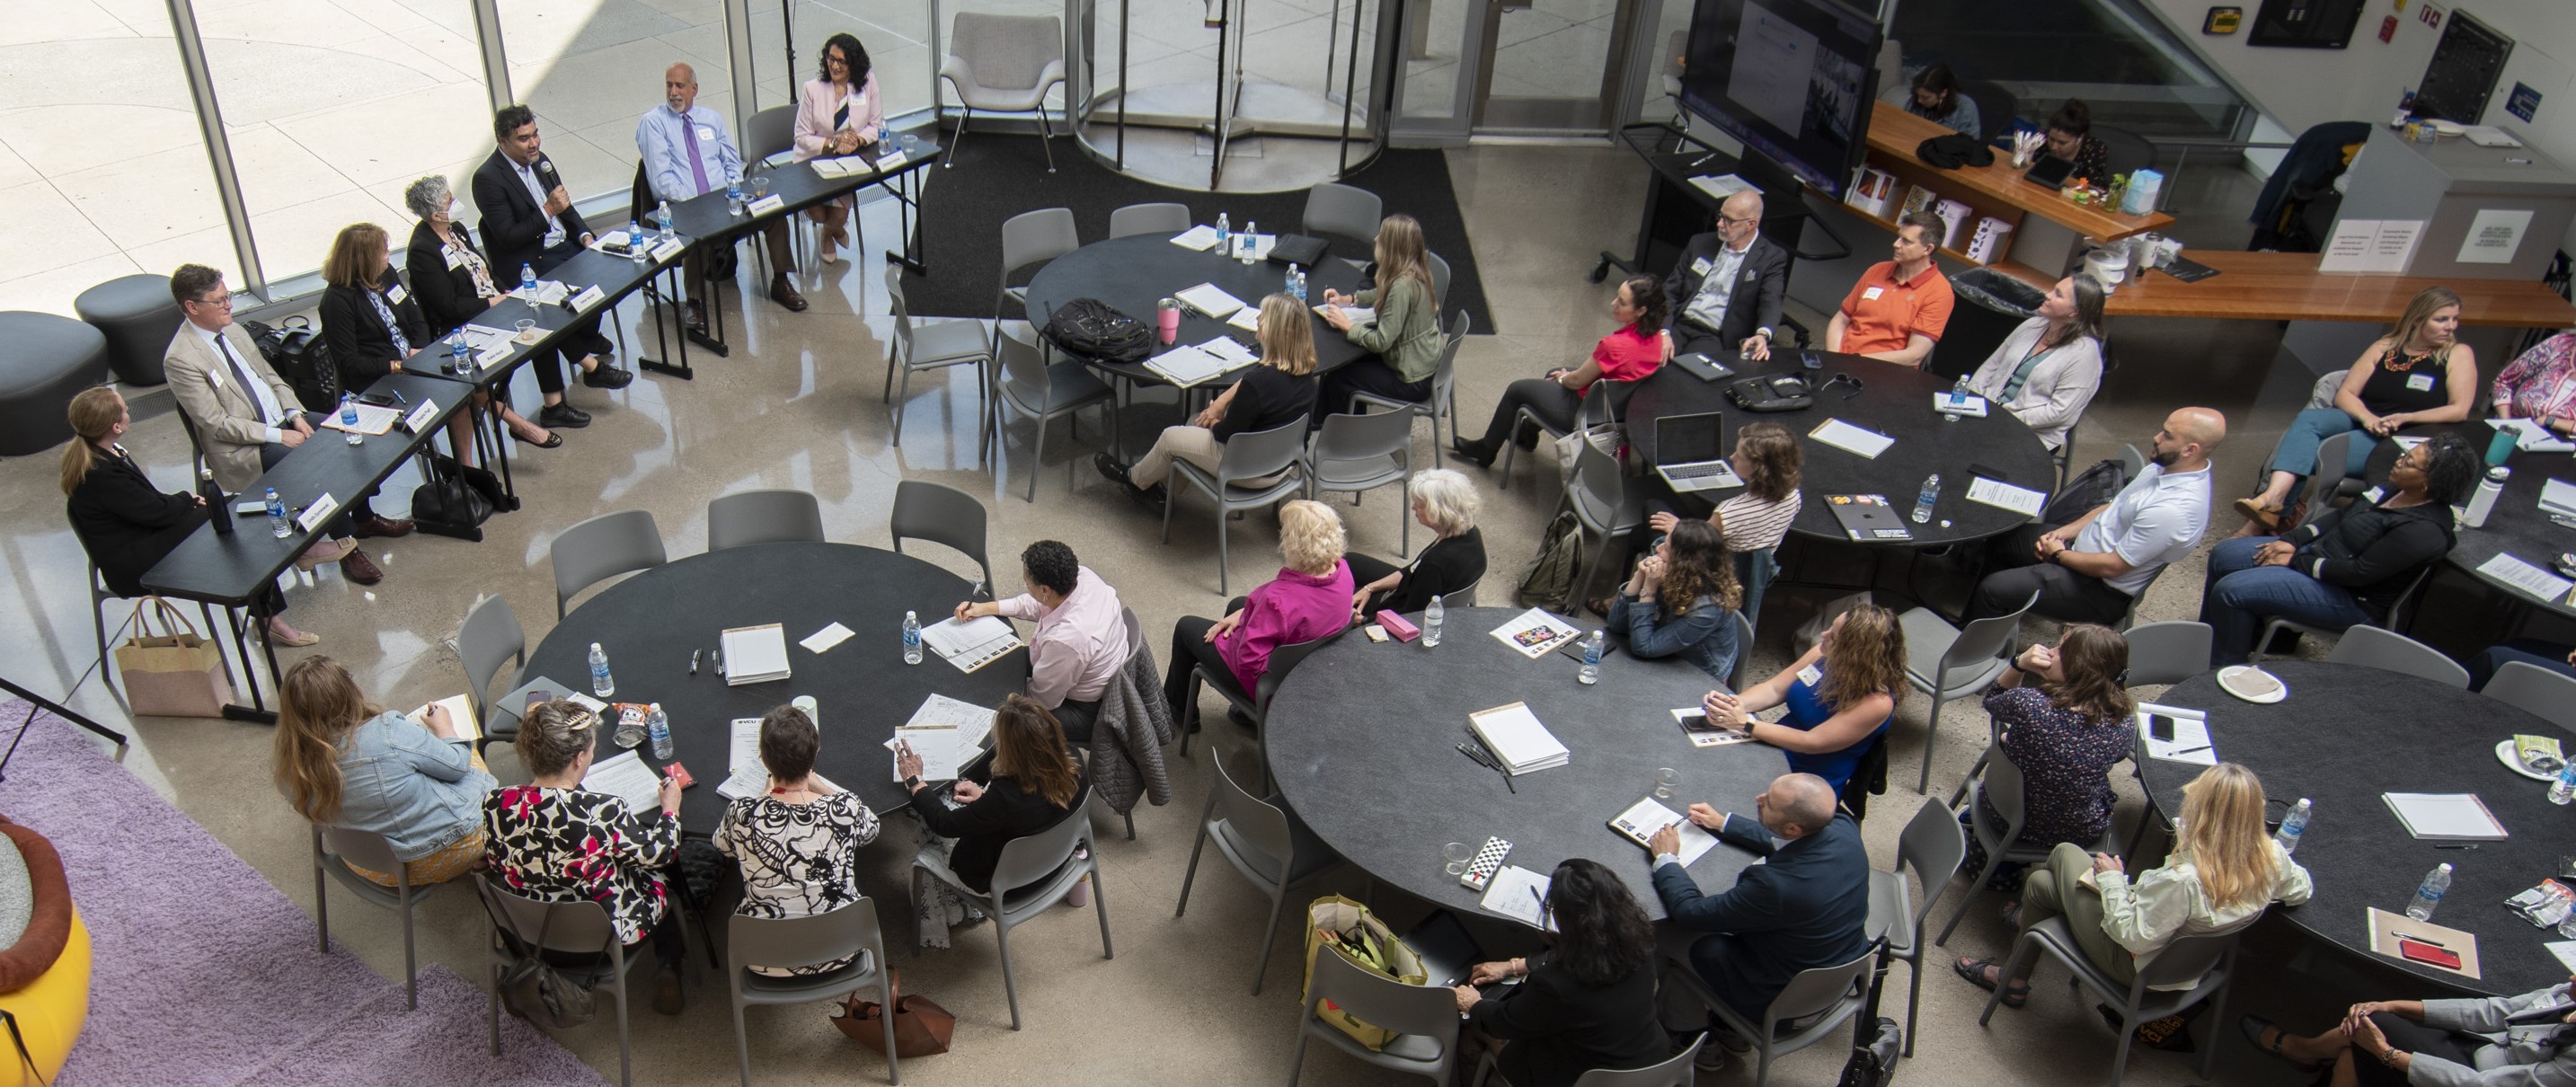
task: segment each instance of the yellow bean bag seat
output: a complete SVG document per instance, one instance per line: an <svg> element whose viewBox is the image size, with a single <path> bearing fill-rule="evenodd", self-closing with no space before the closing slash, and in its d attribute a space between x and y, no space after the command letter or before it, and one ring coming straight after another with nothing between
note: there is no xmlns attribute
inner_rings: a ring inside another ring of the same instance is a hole
<svg viewBox="0 0 2576 1087"><path fill-rule="evenodd" d="M13 946L0 950L0 1008L16 1022L17 1038L14 1042L0 1029L0 1060L13 1068L0 1083L27 1085L52 1082L58 1075L85 1024L92 968L92 943L71 901L59 854L45 837L0 817L0 834L9 838L26 864L33 897L33 916Z"/></svg>

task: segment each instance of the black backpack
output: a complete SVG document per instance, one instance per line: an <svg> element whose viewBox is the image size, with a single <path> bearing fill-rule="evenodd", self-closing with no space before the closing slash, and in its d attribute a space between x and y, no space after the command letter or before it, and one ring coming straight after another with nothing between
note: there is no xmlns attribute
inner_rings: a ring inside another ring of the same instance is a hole
<svg viewBox="0 0 2576 1087"><path fill-rule="evenodd" d="M1139 363L1151 353L1154 335L1146 325L1095 298L1084 297L1071 300L1054 309L1045 326L1043 336L1068 353L1085 359L1118 363Z"/></svg>
<svg viewBox="0 0 2576 1087"><path fill-rule="evenodd" d="M2040 519L2043 524L2068 524L2092 510L2109 502L2130 482L2124 465L2120 461L2106 459L2098 462L2075 476L2048 501Z"/></svg>
<svg viewBox="0 0 2576 1087"><path fill-rule="evenodd" d="M1885 1087L1893 1081L1893 1073L1902 1050L1903 1032L1892 1018L1879 1017L1861 1028L1861 1034L1842 1072L1838 1087Z"/></svg>
<svg viewBox="0 0 2576 1087"><path fill-rule="evenodd" d="M326 344L305 316L288 316L279 327L248 319L239 322L272 370L289 383L303 407L311 411L329 411L336 408L342 391L341 380Z"/></svg>

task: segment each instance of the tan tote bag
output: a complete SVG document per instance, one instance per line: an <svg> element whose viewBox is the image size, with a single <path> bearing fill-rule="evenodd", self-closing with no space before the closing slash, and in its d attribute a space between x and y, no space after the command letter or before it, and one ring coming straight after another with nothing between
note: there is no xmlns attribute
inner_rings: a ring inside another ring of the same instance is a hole
<svg viewBox="0 0 2576 1087"><path fill-rule="evenodd" d="M115 662L125 686L131 712L137 715L192 717L221 717L223 708L235 699L221 646L197 633L181 611L163 597L142 597L136 613L136 632L114 650ZM151 620L156 614L161 620L162 631L155 634Z"/></svg>

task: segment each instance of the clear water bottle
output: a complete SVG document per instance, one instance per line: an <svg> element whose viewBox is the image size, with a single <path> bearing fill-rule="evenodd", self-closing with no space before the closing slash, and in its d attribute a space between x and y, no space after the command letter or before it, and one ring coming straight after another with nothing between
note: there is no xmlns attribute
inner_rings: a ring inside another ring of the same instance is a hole
<svg viewBox="0 0 2576 1087"><path fill-rule="evenodd" d="M1445 607L1442 596L1436 593L1424 612L1424 621L1422 625L1422 639L1425 648L1436 647L1441 643Z"/></svg>
<svg viewBox="0 0 2576 1087"><path fill-rule="evenodd" d="M457 331L451 333L447 340L450 372L460 374L469 372L471 350L461 326Z"/></svg>
<svg viewBox="0 0 2576 1087"><path fill-rule="evenodd" d="M364 437L358 430L359 418L354 398L351 394L343 392L338 412L338 419L344 431L347 444L354 446L362 444Z"/></svg>
<svg viewBox="0 0 2576 1087"><path fill-rule="evenodd" d="M2547 794L2549 800L2552 804L2564 806L2576 800L2576 761L2563 765Z"/></svg>
<svg viewBox="0 0 2576 1087"><path fill-rule="evenodd" d="M1961 374L1948 394L1948 400L1945 405L1946 410L1941 413L1946 422L1956 422L1961 417L1957 409L1963 408L1966 399L1973 394L1967 374Z"/></svg>
<svg viewBox="0 0 2576 1087"><path fill-rule="evenodd" d="M588 657L593 697L604 699L614 696L615 688L608 660L600 643L594 642L590 645Z"/></svg>
<svg viewBox="0 0 2576 1087"><path fill-rule="evenodd" d="M672 240L675 236L673 213L668 200L661 200L658 205L656 214L659 231L658 240L664 242Z"/></svg>
<svg viewBox="0 0 2576 1087"><path fill-rule="evenodd" d="M525 299L533 299L537 286L538 281L531 265L523 263L519 279L519 289Z"/></svg>
<svg viewBox="0 0 2576 1087"><path fill-rule="evenodd" d="M1246 265L1254 264L1256 257L1255 251L1258 243L1257 223L1248 219L1245 229L1239 240L1237 254L1241 262Z"/></svg>
<svg viewBox="0 0 2576 1087"><path fill-rule="evenodd" d="M650 704L646 717L647 732L653 755L657 760L668 760L672 758L675 749L667 717L660 704L658 702Z"/></svg>
<svg viewBox="0 0 2576 1087"><path fill-rule="evenodd" d="M647 259L647 243L640 221L631 219L627 228L629 255L633 261L641 262Z"/></svg>
<svg viewBox="0 0 2576 1087"><path fill-rule="evenodd" d="M284 538L290 536L291 528L283 502L274 487L265 488L264 503L272 534L275 538Z"/></svg>
<svg viewBox="0 0 2576 1087"><path fill-rule="evenodd" d="M2275 840L2280 844L2285 854L2294 854L2311 817L2312 807L2309 798L2301 798L2293 807L2284 819L2275 836Z"/></svg>
<svg viewBox="0 0 2576 1087"><path fill-rule="evenodd" d="M1604 635L1602 631L1596 630L1587 637L1584 643L1583 663L1578 675L1579 682L1588 685L1598 683L1600 664L1604 648Z"/></svg>
<svg viewBox="0 0 2576 1087"><path fill-rule="evenodd" d="M919 665L923 659L920 626L915 612L908 610L902 628L902 639L905 662L909 665Z"/></svg>
<svg viewBox="0 0 2576 1087"><path fill-rule="evenodd" d="M1929 523L1939 494L1940 478L1939 473L1933 473L1925 480L1910 519L1917 524Z"/></svg>
<svg viewBox="0 0 2576 1087"><path fill-rule="evenodd" d="M1294 284L1293 293L1300 303L1305 303L1308 299L1308 279L1306 271L1302 268L1294 270Z"/></svg>
<svg viewBox="0 0 2576 1087"><path fill-rule="evenodd" d="M1298 270L1291 264L1283 274L1283 292L1294 298L1302 299L1302 294L1298 279Z"/></svg>
<svg viewBox="0 0 2576 1087"><path fill-rule="evenodd" d="M2405 911L2408 917L2417 921L2429 921L2450 886L2453 868L2450 863L2442 863L2427 874Z"/></svg>
<svg viewBox="0 0 2576 1087"><path fill-rule="evenodd" d="M742 216L745 211L744 191L739 181L729 181L725 188L729 214L733 216Z"/></svg>
<svg viewBox="0 0 2576 1087"><path fill-rule="evenodd" d="M1218 254L1223 255L1231 252L1232 236L1228 214L1221 212L1215 225L1216 235L1216 243L1215 250Z"/></svg>

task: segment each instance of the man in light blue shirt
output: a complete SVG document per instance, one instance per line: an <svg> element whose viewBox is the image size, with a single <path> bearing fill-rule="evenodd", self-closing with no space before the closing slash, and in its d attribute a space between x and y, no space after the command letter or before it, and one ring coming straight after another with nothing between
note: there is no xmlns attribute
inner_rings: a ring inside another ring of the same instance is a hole
<svg viewBox="0 0 2576 1087"><path fill-rule="evenodd" d="M636 137L650 187L657 198L675 203L725 188L745 177L743 156L731 138L721 113L695 107L698 86L691 66L677 62L665 71L666 103L651 110L640 120ZM787 217L779 215L763 229L773 271L769 297L793 313L808 308L786 272L793 265L789 245ZM698 281L704 276L705 249L695 249L686 257L687 280ZM687 302L688 322L694 328L704 329L704 312L698 300Z"/></svg>

